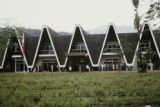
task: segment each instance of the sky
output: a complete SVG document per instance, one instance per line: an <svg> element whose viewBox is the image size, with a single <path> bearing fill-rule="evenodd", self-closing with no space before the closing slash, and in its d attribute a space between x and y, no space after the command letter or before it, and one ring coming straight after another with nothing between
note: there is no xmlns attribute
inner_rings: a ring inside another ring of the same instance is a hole
<svg viewBox="0 0 160 107"><path fill-rule="evenodd" d="M93 29L100 26L104 26L112 22L116 24L116 26L127 26L125 25L133 26L134 14L134 8L131 0L0 0L0 26L6 25L9 24L9 25L22 26L29 28L36 28L40 29L43 25L46 25L57 31L62 31L73 32L74 27L76 24L80 24L85 30Z"/></svg>

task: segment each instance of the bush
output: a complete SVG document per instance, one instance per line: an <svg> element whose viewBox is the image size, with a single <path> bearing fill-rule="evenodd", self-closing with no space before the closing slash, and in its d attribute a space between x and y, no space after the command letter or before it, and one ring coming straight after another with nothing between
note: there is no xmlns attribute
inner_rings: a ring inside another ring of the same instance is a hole
<svg viewBox="0 0 160 107"><path fill-rule="evenodd" d="M138 62L138 72L141 73L146 73L147 71L147 62L143 61L139 61L141 62Z"/></svg>

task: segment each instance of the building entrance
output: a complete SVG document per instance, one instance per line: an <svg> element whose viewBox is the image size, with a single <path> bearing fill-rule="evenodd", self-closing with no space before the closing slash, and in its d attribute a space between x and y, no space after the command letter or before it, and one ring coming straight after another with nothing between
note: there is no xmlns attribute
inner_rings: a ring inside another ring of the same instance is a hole
<svg viewBox="0 0 160 107"><path fill-rule="evenodd" d="M53 72L54 71L58 71L58 64L56 62L47 60L43 60L42 63L42 70L44 71L48 71Z"/></svg>
<svg viewBox="0 0 160 107"><path fill-rule="evenodd" d="M27 69L27 68L24 61L19 59L15 59L15 72L20 72L28 70Z"/></svg>
<svg viewBox="0 0 160 107"><path fill-rule="evenodd" d="M119 70L120 68L120 60L118 59L106 59L104 63L105 67L105 70L109 71L114 70Z"/></svg>
<svg viewBox="0 0 160 107"><path fill-rule="evenodd" d="M75 56L77 57L69 57L68 64L68 70L71 71L90 71L90 67L89 58L87 57L79 57Z"/></svg>

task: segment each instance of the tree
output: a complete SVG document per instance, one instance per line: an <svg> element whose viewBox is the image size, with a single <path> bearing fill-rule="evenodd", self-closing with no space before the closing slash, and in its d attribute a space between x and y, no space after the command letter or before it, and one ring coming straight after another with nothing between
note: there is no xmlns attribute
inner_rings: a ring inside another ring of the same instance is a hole
<svg viewBox="0 0 160 107"><path fill-rule="evenodd" d="M137 11L139 3L139 0L132 0L132 2L136 10Z"/></svg>
<svg viewBox="0 0 160 107"><path fill-rule="evenodd" d="M138 72L143 73L147 72L148 62L147 61L152 59L156 54L156 52L151 48L149 48L144 52L143 53L141 49L139 49L137 53L138 61L137 65L138 67Z"/></svg>
<svg viewBox="0 0 160 107"><path fill-rule="evenodd" d="M3 18L5 19L1 19L0 25L4 27L2 28L0 28L0 52L4 50L5 49L7 45L7 42L10 38L10 40L14 38L14 37L18 37L18 38L22 37L22 33L17 31L18 30L13 29L15 28L11 26L14 26L16 24L12 23L16 20L15 19L7 18ZM16 46L15 43L10 42L9 48L14 48Z"/></svg>
<svg viewBox="0 0 160 107"><path fill-rule="evenodd" d="M17 21L16 18L1 18L0 21L0 26L2 27L6 27L19 26L17 22L16 24Z"/></svg>
<svg viewBox="0 0 160 107"><path fill-rule="evenodd" d="M0 31L0 51L4 50L6 48L7 42L9 39L10 38L13 36L15 36L15 34L14 30L8 27L6 28L1 28Z"/></svg>
<svg viewBox="0 0 160 107"><path fill-rule="evenodd" d="M157 22L160 18L160 0L156 1L158 0L150 0L146 3L149 3L149 8L148 11L147 9L145 13L141 14L141 16L138 15L138 10L139 6L138 5L140 0L132 0L132 2L135 8L135 17L134 24L135 28L139 28L139 34L140 32L141 24L139 23L148 22L157 29L158 33L159 31L160 26L159 22ZM147 72L147 62L148 64L147 60L149 59L152 59L154 57L155 53L155 51L154 50L150 48L151 49L146 50L145 53L145 54L139 49L137 53L138 61L138 71L141 72ZM144 3L147 1L141 0L142 2L141 1L141 6L148 5L148 4Z"/></svg>
<svg viewBox="0 0 160 107"><path fill-rule="evenodd" d="M138 14L138 12L139 0L132 0L132 3L135 9L135 15L134 22L134 26L138 31L139 33L140 31L140 27L141 29L140 22L141 18L140 17Z"/></svg>
<svg viewBox="0 0 160 107"><path fill-rule="evenodd" d="M154 24L152 25L157 29L159 29L160 28L160 24L156 22L159 20L160 20L160 0L156 1L158 0L151 0L153 1L150 5L149 9L147 11L144 16L144 19L143 20L152 23L150 24Z"/></svg>
<svg viewBox="0 0 160 107"><path fill-rule="evenodd" d="M21 37L21 34L14 29L10 27L6 27L4 28L0 28L0 53L2 51L6 48L8 40L10 39L11 40L16 37ZM16 47L16 44L12 42L10 42L9 48L13 48Z"/></svg>
<svg viewBox="0 0 160 107"><path fill-rule="evenodd" d="M135 12L134 25L137 30L140 31L141 27L141 26L143 23L144 22L149 22L152 26L153 27L155 28L153 29L160 29L160 23L159 25L160 21L160 0L132 0L132 3L135 9ZM143 7L144 5L144 7L149 6L149 9L146 10L146 8L140 9L144 11L143 14L141 11L137 11L139 10L139 8Z"/></svg>

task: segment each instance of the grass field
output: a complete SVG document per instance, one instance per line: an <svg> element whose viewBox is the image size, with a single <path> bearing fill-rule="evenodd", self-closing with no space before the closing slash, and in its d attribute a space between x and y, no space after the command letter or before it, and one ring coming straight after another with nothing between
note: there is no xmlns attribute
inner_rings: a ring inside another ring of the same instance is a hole
<svg viewBox="0 0 160 107"><path fill-rule="evenodd" d="M153 72L144 73L130 72L101 72L69 73L65 72L49 73L0 73L0 106L3 107L9 106L12 107L62 107L82 107L87 106L93 107L118 106L140 106L144 107L144 105L148 105L160 106L160 71L155 71Z"/></svg>

